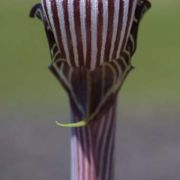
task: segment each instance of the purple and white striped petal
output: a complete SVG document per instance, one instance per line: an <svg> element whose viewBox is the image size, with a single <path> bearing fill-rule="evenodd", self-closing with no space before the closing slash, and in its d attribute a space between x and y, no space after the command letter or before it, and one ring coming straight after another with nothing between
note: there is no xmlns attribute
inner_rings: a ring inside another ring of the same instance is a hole
<svg viewBox="0 0 180 180"><path fill-rule="evenodd" d="M104 64L104 62L109 62L115 59L119 58L121 53L125 47L128 39L132 24L137 3L137 0L42 0L43 8L53 32L56 42L61 53L61 57L66 60L69 66L78 67L82 66L93 71L96 67Z"/></svg>

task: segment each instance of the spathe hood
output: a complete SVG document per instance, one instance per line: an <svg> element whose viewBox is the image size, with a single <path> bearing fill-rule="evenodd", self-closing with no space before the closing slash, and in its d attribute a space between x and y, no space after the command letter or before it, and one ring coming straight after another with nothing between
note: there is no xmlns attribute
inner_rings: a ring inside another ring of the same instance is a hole
<svg viewBox="0 0 180 180"><path fill-rule="evenodd" d="M52 61L49 67L53 73L61 83L68 94L70 98L71 103L79 116L83 120L79 123L69 125L72 127L82 126L88 124L91 120L96 118L96 116L100 115L113 101L116 97L125 79L129 72L132 68L131 62L131 58L134 53L136 49L137 41L137 37L139 24L142 18L145 13L150 7L149 1L145 0L138 0L136 5L134 14L131 18L132 22L128 28L129 33L127 34L125 46L122 49L118 57L104 62L102 64L98 64L92 69L88 66L85 65L81 66L74 66L68 63L65 55L64 57L62 51L59 47L59 43L57 43L57 34L53 31L52 27L52 23L50 23L49 16L45 13L46 9L45 5L38 4L33 7L29 16L33 17L37 16L44 24L48 40Z"/></svg>

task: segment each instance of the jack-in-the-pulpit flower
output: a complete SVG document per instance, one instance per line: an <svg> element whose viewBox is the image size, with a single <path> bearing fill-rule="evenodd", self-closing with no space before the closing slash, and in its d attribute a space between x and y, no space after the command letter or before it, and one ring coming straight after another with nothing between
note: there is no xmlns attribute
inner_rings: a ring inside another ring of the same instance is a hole
<svg viewBox="0 0 180 180"><path fill-rule="evenodd" d="M71 126L81 126L85 125L98 114L100 110L107 106L109 98L116 95L128 73L132 68L130 60L136 48L137 35L139 23L146 10L150 8L150 3L146 0L42 0L41 4L37 4L31 11L31 17L38 16L44 23L50 48L52 58L52 62L50 68L60 81L69 94L70 98L76 106L77 110L81 112L84 120ZM90 83L89 79L94 79L94 85L86 85L82 82Z"/></svg>
<svg viewBox="0 0 180 180"><path fill-rule="evenodd" d="M114 180L114 145L115 138L116 120L115 116L118 93L124 81L128 74L132 69L131 58L136 49L138 28L141 19L146 11L150 8L150 4L148 0L43 0L40 4L35 5L32 9L30 15L32 17L37 17L43 21L47 37L52 61L49 67L51 71L57 78L67 92L70 99L70 103L72 115L72 123L68 124L64 124L57 122L58 126L77 127L72 129L71 144L71 180Z"/></svg>

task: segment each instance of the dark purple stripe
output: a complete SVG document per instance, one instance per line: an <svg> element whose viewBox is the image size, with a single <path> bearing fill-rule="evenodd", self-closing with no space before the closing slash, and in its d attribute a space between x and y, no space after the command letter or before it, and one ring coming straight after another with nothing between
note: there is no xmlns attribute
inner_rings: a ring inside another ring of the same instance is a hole
<svg viewBox="0 0 180 180"><path fill-rule="evenodd" d="M72 65L72 66L76 66L74 57L74 53L73 49L72 40L70 29L69 20L68 3L68 0L64 0L62 4L63 5L64 15L64 19L65 27L67 38L68 52L69 50L70 61Z"/></svg>
<svg viewBox="0 0 180 180"><path fill-rule="evenodd" d="M61 33L59 20L58 16L57 5L55 0L52 0L51 2L51 6L54 23L55 29L56 32L53 33L56 33L58 42L58 45L60 49L61 53L61 54L63 58L66 57L62 41L62 37Z"/></svg>
<svg viewBox="0 0 180 180"><path fill-rule="evenodd" d="M103 19L103 1L105 0L99 0L98 3L98 16L97 31L98 29L97 36L97 45L98 49L97 53L96 66L100 65L101 50L102 46L102 40L103 26L103 22L104 24Z"/></svg>
<svg viewBox="0 0 180 180"><path fill-rule="evenodd" d="M108 0L108 17L109 15L108 24L108 29L106 41L105 50L105 54L104 61L107 62L109 61L109 57L111 46L111 42L113 30L113 26L114 14L114 1L110 0Z"/></svg>
<svg viewBox="0 0 180 180"><path fill-rule="evenodd" d="M89 68L91 67L91 2L90 0L86 0L86 31L87 37L86 35L87 39L87 50L86 63L86 67Z"/></svg>
<svg viewBox="0 0 180 180"><path fill-rule="evenodd" d="M101 94L102 90L102 79L100 75L101 75L101 71L97 69L96 72L91 72L91 76L90 74L91 79L90 86L91 86L90 99L89 97L90 101L90 113L94 112L101 101L103 97L102 96Z"/></svg>
<svg viewBox="0 0 180 180"><path fill-rule="evenodd" d="M114 60L116 57L116 56L118 48L121 38L123 38L122 35L122 31L123 21L124 7L124 1L121 0L120 3L120 8L119 15L118 26L117 37L116 37L114 49L112 57Z"/></svg>
<svg viewBox="0 0 180 180"><path fill-rule="evenodd" d="M83 46L82 39L81 25L80 12L80 0L74 0L74 12L75 24L75 28L77 40L77 44L78 48L77 46L78 49L79 61L80 66L83 66L84 64Z"/></svg>

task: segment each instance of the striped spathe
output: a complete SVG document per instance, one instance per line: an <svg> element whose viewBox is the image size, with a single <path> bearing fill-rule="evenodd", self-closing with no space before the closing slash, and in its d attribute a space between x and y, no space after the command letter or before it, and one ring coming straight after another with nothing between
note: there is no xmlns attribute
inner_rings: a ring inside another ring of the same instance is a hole
<svg viewBox="0 0 180 180"><path fill-rule="evenodd" d="M88 69L93 70L98 66L103 65L104 62L109 62L115 59L119 58L122 51L126 45L132 24L136 6L138 0L42 0L43 10L48 20L53 33L60 52L61 52L61 58L65 59L69 65L74 67L78 67L82 66Z"/></svg>
<svg viewBox="0 0 180 180"><path fill-rule="evenodd" d="M132 68L131 59L136 49L139 24L145 12L150 8L150 4L148 0L71 0L42 0L43 4L38 4L33 7L30 14L31 17L38 17L44 24L50 50L52 61L49 68L63 86L69 97L72 115L72 122L71 127L77 127L72 129L71 140L71 180L114 180L114 148L115 142L116 120L115 116L117 101L117 96L119 91L129 72ZM87 122L86 126L75 126L84 118Z"/></svg>
<svg viewBox="0 0 180 180"><path fill-rule="evenodd" d="M136 49L137 40L137 36L139 24L145 12L149 9L150 5L149 1L143 0L139 0L136 6L134 15L132 19L132 25L130 30L128 26L126 33L128 33L128 39L121 42L126 45L120 52L120 57L109 62L104 62L102 66L96 67L95 71L90 71L86 66L77 68L70 66L67 60L62 58L62 54L64 49L60 51L56 42L56 38L57 39L61 40L61 36L55 36L52 30L55 26L60 27L59 21L51 25L49 19L54 19L53 14L58 14L58 11L55 11L51 16L47 16L47 14L44 14L44 10L49 11L50 10L45 3L43 8L41 4L37 4L31 11L31 18L36 16L42 20L45 26L45 30L47 35L52 61L51 65L49 67L52 72L62 84L68 94L70 98L74 103L76 107L78 112L82 113L85 119L94 119L104 107L106 107L108 100L112 97L117 94L130 70L132 70L131 59ZM111 41L116 43L115 35ZM103 16L99 14L99 18L102 20ZM118 50L118 45L113 47ZM108 51L112 54L112 48ZM88 46L84 51L87 52ZM78 14L83 14L84 10L83 11ZM113 25L117 24L117 22L114 22ZM101 8L103 11L103 3ZM60 32L59 29L58 27L57 32ZM78 22L81 22L80 18ZM77 31L75 27L74 31ZM80 46L84 46L79 44L78 44ZM83 29L79 28L83 31ZM118 16L118 14L115 15Z"/></svg>

